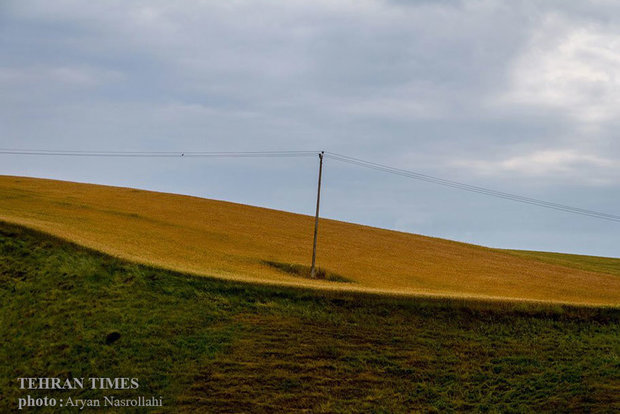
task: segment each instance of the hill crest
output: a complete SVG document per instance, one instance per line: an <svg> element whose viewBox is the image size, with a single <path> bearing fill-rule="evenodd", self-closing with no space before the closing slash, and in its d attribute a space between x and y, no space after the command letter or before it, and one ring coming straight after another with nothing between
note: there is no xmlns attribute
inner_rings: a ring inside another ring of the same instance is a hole
<svg viewBox="0 0 620 414"><path fill-rule="evenodd" d="M317 261L319 266L352 282L342 283L302 278L265 263L270 262L294 265L307 265L311 256L313 217L282 211L196 197L126 188L22 177L0 176L0 219L33 228L118 257L142 263L200 275L262 283L361 291L399 295L428 295L485 299L526 300L618 306L620 301L620 259L533 252L500 250L447 240L326 219L321 219Z"/></svg>

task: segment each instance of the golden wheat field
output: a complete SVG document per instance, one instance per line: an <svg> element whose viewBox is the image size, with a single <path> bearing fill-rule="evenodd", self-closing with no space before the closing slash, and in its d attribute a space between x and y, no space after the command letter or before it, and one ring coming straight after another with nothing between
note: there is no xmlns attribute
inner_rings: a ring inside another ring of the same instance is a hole
<svg viewBox="0 0 620 414"><path fill-rule="evenodd" d="M264 283L406 295L430 295L488 299L551 301L552 302L620 306L620 259L499 250L441 239L381 229L321 218L317 262L320 267L349 279L351 283L334 282L297 277L269 265L265 261L293 264L310 264L314 217L286 212L194 197L124 188L23 177L0 176L0 219L50 233L84 246L137 262L200 275Z"/></svg>

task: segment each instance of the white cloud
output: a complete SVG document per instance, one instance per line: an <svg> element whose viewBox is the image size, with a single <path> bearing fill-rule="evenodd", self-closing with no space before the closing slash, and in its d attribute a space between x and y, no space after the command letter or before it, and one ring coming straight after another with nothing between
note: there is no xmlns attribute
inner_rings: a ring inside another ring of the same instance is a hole
<svg viewBox="0 0 620 414"><path fill-rule="evenodd" d="M459 168L466 168L481 175L496 176L515 175L523 177L540 177L544 178L559 177L569 177L582 183L601 185L615 184L619 178L618 173L620 162L593 154L583 153L573 149L556 149L552 150L539 150L528 153L497 160L460 160L452 162L452 166Z"/></svg>
<svg viewBox="0 0 620 414"><path fill-rule="evenodd" d="M535 30L528 45L522 53L516 57L510 76L509 91L500 99L504 103L555 109L566 112L570 116L583 121L593 122L610 120L620 115L620 31L614 26L574 21L554 14L548 14L542 21L541 26Z"/></svg>

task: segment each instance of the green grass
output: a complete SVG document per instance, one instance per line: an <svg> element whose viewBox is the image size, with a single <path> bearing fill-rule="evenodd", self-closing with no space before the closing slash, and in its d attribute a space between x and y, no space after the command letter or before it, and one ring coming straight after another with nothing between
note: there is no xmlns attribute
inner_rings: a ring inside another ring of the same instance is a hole
<svg viewBox="0 0 620 414"><path fill-rule="evenodd" d="M36 232L0 223L0 337L0 412L10 411L25 392L17 389L17 377L139 377L140 390L116 392L118 396L163 395L165 411L244 412L407 412L417 411L542 412L612 412L620 410L620 309L614 308L573 307L458 300L404 299L359 294L261 286L191 276L124 262ZM56 391L55 397L102 398L107 392L98 390ZM115 331L121 338L107 345L106 338Z"/></svg>

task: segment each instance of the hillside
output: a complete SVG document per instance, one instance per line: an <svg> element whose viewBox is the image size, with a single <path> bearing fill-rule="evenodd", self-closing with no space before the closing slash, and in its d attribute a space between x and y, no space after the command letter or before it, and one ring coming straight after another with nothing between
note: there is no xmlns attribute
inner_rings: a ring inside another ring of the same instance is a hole
<svg viewBox="0 0 620 414"><path fill-rule="evenodd" d="M0 336L4 339L0 351L0 412L16 412L19 399L31 394L33 398L53 397L64 400L65 408L43 412L77 412L67 406L68 398L98 400L113 395L120 399L156 396L162 398L163 407L153 412L343 413L480 412L617 412L620 408L618 353L620 346L620 308L419 298L415 300L366 294L266 286L191 276L126 262L21 227L0 223ZM141 388L129 390L21 390L16 384L16 377L137 378Z"/></svg>
<svg viewBox="0 0 620 414"><path fill-rule="evenodd" d="M317 264L346 282L315 281L291 275L281 269L291 264L307 264L311 258L312 217L226 202L132 189L20 177L0 176L0 220L24 225L127 260L194 274L254 282L407 295L429 295L520 300L538 300L570 303L620 305L620 259L610 259L499 250L434 238L323 219L321 223ZM265 262L278 263L277 267Z"/></svg>

